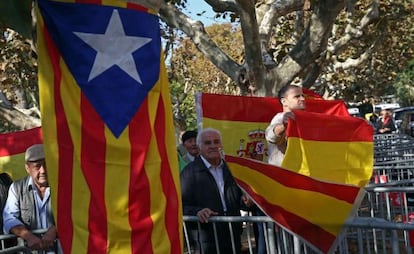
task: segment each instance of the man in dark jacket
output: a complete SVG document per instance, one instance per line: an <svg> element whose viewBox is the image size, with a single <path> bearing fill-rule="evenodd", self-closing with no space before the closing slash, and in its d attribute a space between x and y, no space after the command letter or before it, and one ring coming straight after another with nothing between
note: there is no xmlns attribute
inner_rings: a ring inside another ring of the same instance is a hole
<svg viewBox="0 0 414 254"><path fill-rule="evenodd" d="M198 216L201 223L201 231L198 231L197 239L203 254L217 253L213 227L208 221L211 216L240 216L240 209L244 206L252 206L252 201L243 196L242 192L235 182L226 164L222 158L222 141L220 132L215 129L209 128L201 131L197 137L197 143L200 148L200 155L192 162L185 167L181 173L181 185L183 208L184 215L194 215ZM216 223L216 230L218 237L219 247L220 253L233 253L232 244L228 224L226 223ZM235 252L240 254L241 248L241 239L242 227L241 223L232 223L235 247Z"/></svg>

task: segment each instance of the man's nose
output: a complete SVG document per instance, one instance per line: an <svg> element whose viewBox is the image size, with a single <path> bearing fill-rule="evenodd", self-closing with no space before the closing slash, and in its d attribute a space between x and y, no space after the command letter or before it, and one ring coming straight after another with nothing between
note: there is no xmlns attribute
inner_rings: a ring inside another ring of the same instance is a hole
<svg viewBox="0 0 414 254"><path fill-rule="evenodd" d="M39 169L40 174L41 173L45 173L46 172L46 168L44 164L43 163Z"/></svg>

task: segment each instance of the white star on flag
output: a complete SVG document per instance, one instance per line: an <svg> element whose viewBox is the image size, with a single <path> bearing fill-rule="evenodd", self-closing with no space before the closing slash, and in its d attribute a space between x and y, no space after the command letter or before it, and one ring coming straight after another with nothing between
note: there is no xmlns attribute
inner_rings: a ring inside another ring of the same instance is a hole
<svg viewBox="0 0 414 254"><path fill-rule="evenodd" d="M76 32L73 33L76 35L96 51L97 53L92 69L89 75L88 82L104 72L108 69L115 65L117 66L142 85L142 82L135 63L132 53L151 41L151 38L134 36L127 36L124 31L121 19L117 10L114 10L112 14L107 28L104 34L99 34Z"/></svg>

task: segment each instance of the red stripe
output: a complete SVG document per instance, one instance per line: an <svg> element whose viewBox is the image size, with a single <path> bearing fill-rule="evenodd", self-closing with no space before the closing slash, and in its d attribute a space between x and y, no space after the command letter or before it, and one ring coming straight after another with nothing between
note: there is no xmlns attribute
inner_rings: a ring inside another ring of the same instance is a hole
<svg viewBox="0 0 414 254"><path fill-rule="evenodd" d="M36 144L43 143L42 132L41 127L37 127L31 129L20 131L2 134L0 134L0 145L1 143L0 152L0 157L11 156L16 154L25 153L25 151L30 145Z"/></svg>
<svg viewBox="0 0 414 254"><path fill-rule="evenodd" d="M283 207L275 205L270 204L266 199L259 195L254 192L247 184L239 179L235 178L236 181L242 189L249 193L249 194L255 200L265 213L278 223L284 227L288 229L302 237L309 242L321 250L325 253L327 253L336 239L336 236L332 234L320 227L295 214L285 210Z"/></svg>
<svg viewBox="0 0 414 254"><path fill-rule="evenodd" d="M107 218L105 200L105 175L106 153L106 143L103 122L82 92L81 97L80 107L82 123L81 130L81 149L80 153L81 167L90 191L89 217L88 226L89 231L88 248L88 253L107 253Z"/></svg>
<svg viewBox="0 0 414 254"><path fill-rule="evenodd" d="M49 51L49 54L54 74L54 91L57 133L58 155L58 170L58 178L57 201L57 216L56 221L60 239L64 253L71 253L72 248L73 234L72 205L73 163L73 153L74 155L73 145L68 125L61 98L61 89L62 76L59 64L60 58L61 57L59 52L46 28L44 28L43 33L46 47Z"/></svg>
<svg viewBox="0 0 414 254"><path fill-rule="evenodd" d="M127 2L127 8L130 9L139 11L148 12L149 9L143 6L133 3Z"/></svg>
<svg viewBox="0 0 414 254"><path fill-rule="evenodd" d="M248 159L226 155L226 161L229 163L235 163L248 168L253 171L256 171L268 177L278 183L290 188L316 192L353 204L356 196L359 192L359 188L354 186L331 183L325 182L306 176L272 165Z"/></svg>
<svg viewBox="0 0 414 254"><path fill-rule="evenodd" d="M354 117L335 116L310 112L296 111L295 114L295 121L290 121L288 125L287 134L290 137L297 137L306 140L322 141L345 142L362 141L369 142L373 142L373 128L365 120Z"/></svg>
<svg viewBox="0 0 414 254"><path fill-rule="evenodd" d="M151 236L153 229L153 223L150 212L151 199L150 198L150 183L144 168L151 135L150 122L148 112L148 98L141 105L136 114L131 121L129 125L129 136L131 143L131 168L129 188L129 220L131 227L131 253L153 253ZM153 202L157 202L155 199Z"/></svg>
<svg viewBox="0 0 414 254"><path fill-rule="evenodd" d="M203 117L219 120L251 122L270 122L274 115L279 112L282 112L282 108L277 98L265 97L232 96L228 95L207 94L203 92L201 101L202 105ZM339 100L324 100L306 99L306 112L315 112L333 115L349 115L345 103Z"/></svg>
<svg viewBox="0 0 414 254"><path fill-rule="evenodd" d="M141 11L148 12L148 8L145 7L134 3L127 2L126 8L130 9L135 10ZM91 4L102 5L102 0L77 0L74 2L78 3L85 4Z"/></svg>
<svg viewBox="0 0 414 254"><path fill-rule="evenodd" d="M239 121L256 122L269 122L275 113L283 111L280 104L275 98L265 97L255 97L239 96L221 95L202 93L202 101L203 117L205 117L220 120Z"/></svg>
<svg viewBox="0 0 414 254"><path fill-rule="evenodd" d="M179 254L183 253L180 242L179 226L179 209L180 203L177 191L177 187L173 181L172 170L176 170L178 173L178 169L172 169L169 162L167 154L166 145L166 131L171 132L174 130L166 130L165 107L163 98L161 95L159 102L156 120L155 125L155 129L158 147L161 159L161 180L164 194L166 197L165 220L166 224L166 228L171 245L171 254Z"/></svg>

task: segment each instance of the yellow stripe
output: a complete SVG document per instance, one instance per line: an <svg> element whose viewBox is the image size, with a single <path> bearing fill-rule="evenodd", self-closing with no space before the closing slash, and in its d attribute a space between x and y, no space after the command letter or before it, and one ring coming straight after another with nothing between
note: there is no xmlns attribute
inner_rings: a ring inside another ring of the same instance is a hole
<svg viewBox="0 0 414 254"><path fill-rule="evenodd" d="M160 179L161 160L157 144L154 127L154 124L158 107L158 102L160 98L160 84L158 81L148 94L148 106L151 130L151 138L145 163L145 168L150 184L150 197L151 201L150 208L150 212L154 227L152 232L151 239L154 253L169 253L171 248L170 242L166 242L168 234L165 227L165 213L169 211L165 211L166 203L166 199L163 193L162 186Z"/></svg>
<svg viewBox="0 0 414 254"><path fill-rule="evenodd" d="M229 163L233 176L249 183L249 184L255 193L259 193L271 204L279 206L292 213L305 219L314 224L318 225L332 234L337 235L340 231L343 224L349 216L353 206L348 203L320 193L292 188L287 187L282 185L268 177L248 168L235 163Z"/></svg>
<svg viewBox="0 0 414 254"><path fill-rule="evenodd" d="M287 151L283 163L283 167L299 173L305 175L313 177L322 180L340 183L356 185L362 187L366 185L372 175L373 165L373 142L328 142L303 140L299 138L289 138Z"/></svg>
<svg viewBox="0 0 414 254"><path fill-rule="evenodd" d="M43 57L38 57L38 75L39 91L42 126L43 142L45 145L45 156L48 169L48 179L51 189L52 204L55 218L59 216L57 212L57 207L58 203L57 200L58 196L57 192L58 188L58 169L59 161L57 143L56 139L57 135L55 104L54 92L54 73L52 65L50 61L48 49L43 35L44 21L36 4L37 26L37 35L38 55Z"/></svg>
<svg viewBox="0 0 414 254"><path fill-rule="evenodd" d="M105 135L107 144L106 157L105 180L105 201L107 210L108 242L108 250L115 250L120 253L127 253L131 251L131 228L129 222L129 190L131 151L130 151L129 128L125 129L118 139L114 137L111 131L105 126Z"/></svg>
<svg viewBox="0 0 414 254"><path fill-rule="evenodd" d="M223 138L223 148L226 154L230 155L237 156L237 152L240 148L245 149L247 143L253 141L248 135L250 131L261 129L264 132L269 123L242 122L238 121L233 121L217 120L209 118L204 117L202 120L202 124L203 128L215 128L221 131ZM267 143L264 137L261 140L267 149ZM262 160L267 162L267 157Z"/></svg>
<svg viewBox="0 0 414 254"><path fill-rule="evenodd" d="M87 252L87 245L89 234L88 230L90 194L90 190L87 184L82 171L80 159L81 143L82 137L78 126L82 126L81 121L80 107L81 91L63 60L60 63L62 74L61 96L65 113L69 125L69 129L74 148L73 167L72 212L72 216L74 227L74 235L72 249L73 253Z"/></svg>

